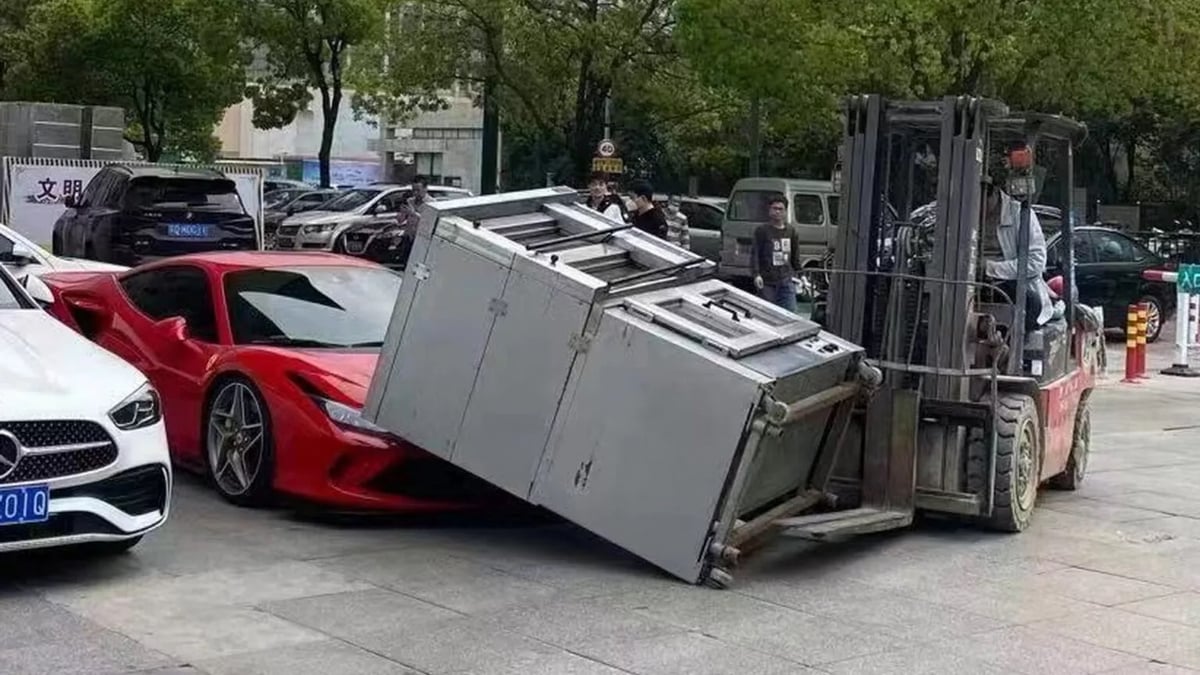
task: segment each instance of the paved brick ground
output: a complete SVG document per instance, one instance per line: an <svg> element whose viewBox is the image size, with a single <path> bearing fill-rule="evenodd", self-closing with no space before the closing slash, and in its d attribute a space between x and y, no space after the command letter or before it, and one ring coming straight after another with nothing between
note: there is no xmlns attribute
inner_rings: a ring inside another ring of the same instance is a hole
<svg viewBox="0 0 1200 675"><path fill-rule="evenodd" d="M170 524L127 556L102 563L24 557L5 560L0 585L0 673L370 674L595 675L626 673L669 675L840 673L1181 673L1200 669L1200 382L1158 378L1137 388L1117 384L1114 376L1094 397L1095 453L1085 489L1073 495L1044 493L1034 527L1020 536L1001 536L938 523L837 546L788 545L774 548L742 570L734 590L716 591L687 587L569 526L385 525L342 527L296 520L284 513L241 511L224 504L195 481L181 477Z"/></svg>

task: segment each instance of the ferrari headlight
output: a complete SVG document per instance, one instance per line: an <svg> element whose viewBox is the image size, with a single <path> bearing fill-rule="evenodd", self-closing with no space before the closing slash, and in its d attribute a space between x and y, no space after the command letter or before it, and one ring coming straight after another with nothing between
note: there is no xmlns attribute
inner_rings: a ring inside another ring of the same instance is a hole
<svg viewBox="0 0 1200 675"><path fill-rule="evenodd" d="M118 429L129 431L154 425L162 419L161 402L158 394L154 388L147 382L131 395L115 406L108 414L109 418Z"/></svg>
<svg viewBox="0 0 1200 675"><path fill-rule="evenodd" d="M332 421L339 425L374 434L387 435L387 431L362 417L362 410L329 399L314 397L314 399Z"/></svg>

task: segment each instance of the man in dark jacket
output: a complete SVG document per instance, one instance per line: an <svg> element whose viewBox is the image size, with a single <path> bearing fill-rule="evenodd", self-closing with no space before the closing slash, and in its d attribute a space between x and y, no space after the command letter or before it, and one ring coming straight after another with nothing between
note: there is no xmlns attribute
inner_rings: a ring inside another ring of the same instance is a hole
<svg viewBox="0 0 1200 675"><path fill-rule="evenodd" d="M795 230L786 222L787 208L786 198L780 195L771 198L769 203L768 222L758 227L754 233L751 255L751 273L755 287L763 298L791 312L797 312L796 289L793 279L799 266L799 241Z"/></svg>
<svg viewBox="0 0 1200 675"><path fill-rule="evenodd" d="M641 181L634 188L634 198L635 209L631 219L633 226L648 233L665 240L668 233L668 223L664 212L653 202L653 187L647 182Z"/></svg>

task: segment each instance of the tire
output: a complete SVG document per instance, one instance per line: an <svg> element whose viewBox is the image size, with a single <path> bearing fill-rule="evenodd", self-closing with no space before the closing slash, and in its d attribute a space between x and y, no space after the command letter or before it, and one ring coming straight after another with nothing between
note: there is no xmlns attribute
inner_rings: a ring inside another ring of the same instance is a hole
<svg viewBox="0 0 1200 675"><path fill-rule="evenodd" d="M331 248L332 253L341 254L345 255L346 251L341 236L340 238L335 239Z"/></svg>
<svg viewBox="0 0 1200 675"><path fill-rule="evenodd" d="M132 538L116 541L94 542L80 545L77 550L84 555L98 557L105 557L116 556L124 554L137 545L142 540L143 536L139 535Z"/></svg>
<svg viewBox="0 0 1200 675"><path fill-rule="evenodd" d="M1151 295L1147 295L1140 298L1137 303L1144 303L1148 305L1148 318L1146 339L1147 343L1155 343L1161 335L1165 318L1162 301L1156 297Z"/></svg>
<svg viewBox="0 0 1200 675"><path fill-rule="evenodd" d="M996 430L996 464L994 468L995 483L992 514L982 519L981 524L989 529L1006 532L1021 532L1029 525L1036 502L1041 462L1037 408L1033 399L1027 395L1010 394L999 397L994 419ZM982 432L976 429L970 437L969 456L968 487L973 493L983 495L987 488L988 447Z"/></svg>
<svg viewBox="0 0 1200 675"><path fill-rule="evenodd" d="M1080 406L1076 416L1072 446L1067 465L1063 472L1050 479L1049 484L1052 488L1069 491L1074 491L1078 489L1084 480L1090 452L1090 438L1091 430L1090 409L1089 400L1085 398L1080 401Z"/></svg>
<svg viewBox="0 0 1200 675"><path fill-rule="evenodd" d="M260 392L248 378L233 376L218 381L212 388L206 401L201 437L203 446L203 460L208 478L218 493L230 503L245 507L258 507L270 504L273 499L274 459L273 437L269 411Z"/></svg>

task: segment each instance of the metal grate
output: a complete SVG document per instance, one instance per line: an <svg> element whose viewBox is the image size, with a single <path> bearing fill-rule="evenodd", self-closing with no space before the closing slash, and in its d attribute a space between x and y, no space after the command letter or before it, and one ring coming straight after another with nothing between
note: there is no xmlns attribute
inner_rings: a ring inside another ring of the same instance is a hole
<svg viewBox="0 0 1200 675"><path fill-rule="evenodd" d="M89 421L65 420L0 422L0 430L6 430L15 435L23 447L34 449L51 446L70 445L88 443L111 442L111 438L100 424Z"/></svg>
<svg viewBox="0 0 1200 675"><path fill-rule="evenodd" d="M166 471L163 466L155 464L134 468L112 476L101 481L78 486L52 490L51 498L72 497L92 497L106 502L131 515L140 515L157 511L165 511L167 490Z"/></svg>
<svg viewBox="0 0 1200 675"><path fill-rule="evenodd" d="M95 422L78 420L43 420L38 421L0 422L0 430L5 430L15 436L29 453L22 457L13 471L0 480L0 484L10 484L53 479L89 472L111 465L118 459L118 448L102 426ZM89 444L93 446L37 454L38 449Z"/></svg>

